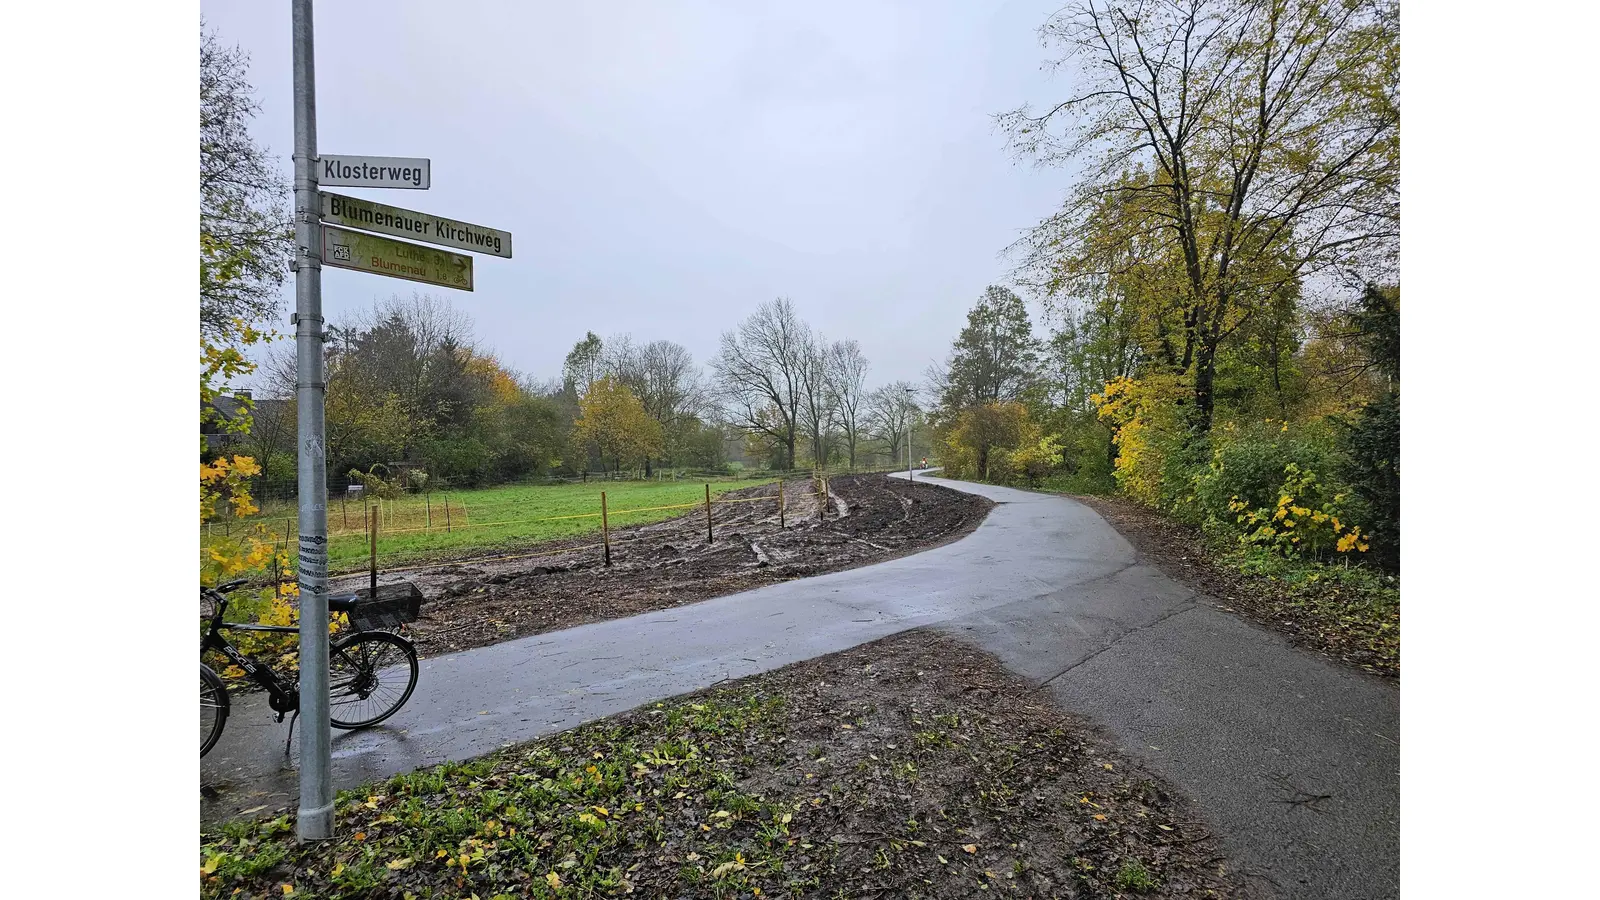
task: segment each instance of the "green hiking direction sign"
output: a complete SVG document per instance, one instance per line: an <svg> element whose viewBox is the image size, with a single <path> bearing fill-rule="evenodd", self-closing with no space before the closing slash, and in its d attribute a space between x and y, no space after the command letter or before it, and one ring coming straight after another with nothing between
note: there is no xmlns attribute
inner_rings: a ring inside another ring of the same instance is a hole
<svg viewBox="0 0 1600 900"><path fill-rule="evenodd" d="M507 258L512 256L510 233L431 214L404 209L324 191L319 193L323 220L337 225Z"/></svg>
<svg viewBox="0 0 1600 900"><path fill-rule="evenodd" d="M468 256L324 224L322 261L325 265L382 275L468 291L473 291L473 259Z"/></svg>

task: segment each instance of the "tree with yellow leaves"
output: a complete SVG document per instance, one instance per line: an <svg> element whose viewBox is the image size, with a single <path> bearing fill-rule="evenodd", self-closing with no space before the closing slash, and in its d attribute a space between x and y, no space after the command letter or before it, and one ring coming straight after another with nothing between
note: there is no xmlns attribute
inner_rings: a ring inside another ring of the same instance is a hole
<svg viewBox="0 0 1600 900"><path fill-rule="evenodd" d="M651 418L638 398L617 379L608 375L592 383L579 402L580 416L573 427L577 441L596 449L603 464L609 461L618 471L626 465L638 463L661 452L662 432L660 424Z"/></svg>

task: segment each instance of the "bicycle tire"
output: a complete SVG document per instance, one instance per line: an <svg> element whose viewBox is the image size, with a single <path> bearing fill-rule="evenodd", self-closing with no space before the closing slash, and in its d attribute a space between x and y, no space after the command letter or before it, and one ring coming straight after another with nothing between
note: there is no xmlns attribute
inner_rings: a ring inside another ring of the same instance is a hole
<svg viewBox="0 0 1600 900"><path fill-rule="evenodd" d="M230 701L225 684L214 671L202 663L200 675L201 691L201 743L200 756L204 756L215 746L224 728L230 709Z"/></svg>
<svg viewBox="0 0 1600 900"><path fill-rule="evenodd" d="M412 643L394 634L383 631L360 631L340 639L331 644L329 657L330 725L347 730L371 727L390 717L406 703L417 684L419 669L418 659ZM397 678L403 672L405 679L404 688L394 700ZM357 707L375 697L381 697L372 710Z"/></svg>

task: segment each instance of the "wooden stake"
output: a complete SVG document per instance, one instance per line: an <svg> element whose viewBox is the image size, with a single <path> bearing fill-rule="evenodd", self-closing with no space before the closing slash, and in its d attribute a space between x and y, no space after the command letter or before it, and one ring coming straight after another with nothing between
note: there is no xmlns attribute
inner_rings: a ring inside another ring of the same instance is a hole
<svg viewBox="0 0 1600 900"><path fill-rule="evenodd" d="M377 596L377 542L379 523L379 515L375 512L370 518L370 597L375 600Z"/></svg>
<svg viewBox="0 0 1600 900"><path fill-rule="evenodd" d="M780 529L784 528L785 502L785 497L784 482L780 479L778 482L778 512Z"/></svg>
<svg viewBox="0 0 1600 900"><path fill-rule="evenodd" d="M450 508L448 500L448 496L447 493L444 497L446 520L446 525L447 533L449 533L451 529L451 525Z"/></svg>
<svg viewBox="0 0 1600 900"><path fill-rule="evenodd" d="M712 509L708 482L705 486L705 504L707 524L708 544L714 543L713 530Z"/></svg>
<svg viewBox="0 0 1600 900"><path fill-rule="evenodd" d="M604 554L604 563L608 568L611 564L611 553L609 543L609 534L607 504L606 492L602 491L601 497L602 530Z"/></svg>
<svg viewBox="0 0 1600 900"><path fill-rule="evenodd" d="M347 496L341 496L341 519L342 529L348 530L347 500Z"/></svg>
<svg viewBox="0 0 1600 900"><path fill-rule="evenodd" d="M431 494L425 494L426 520L426 528L431 530Z"/></svg>

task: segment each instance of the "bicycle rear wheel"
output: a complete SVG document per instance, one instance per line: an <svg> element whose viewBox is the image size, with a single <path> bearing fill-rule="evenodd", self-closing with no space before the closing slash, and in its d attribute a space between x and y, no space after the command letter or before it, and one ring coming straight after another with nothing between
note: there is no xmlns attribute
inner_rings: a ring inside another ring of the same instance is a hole
<svg viewBox="0 0 1600 900"><path fill-rule="evenodd" d="M354 729L372 726L388 718L408 700L418 680L418 659L410 642L396 635L381 631L362 631L335 641L329 649L330 725L343 729Z"/></svg>
<svg viewBox="0 0 1600 900"><path fill-rule="evenodd" d="M230 707L230 702L224 683L214 671L202 663L200 675L200 755L204 756L214 747L222 732Z"/></svg>

